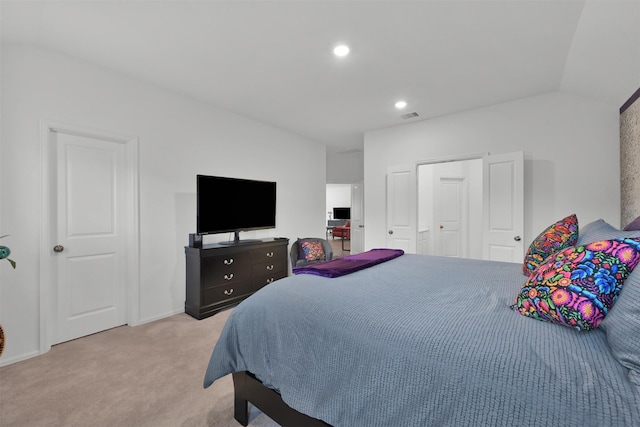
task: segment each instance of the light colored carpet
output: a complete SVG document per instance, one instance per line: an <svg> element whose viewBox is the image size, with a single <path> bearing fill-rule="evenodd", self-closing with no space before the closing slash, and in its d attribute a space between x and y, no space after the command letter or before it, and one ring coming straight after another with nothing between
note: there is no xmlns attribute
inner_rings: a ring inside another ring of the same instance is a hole
<svg viewBox="0 0 640 427"><path fill-rule="evenodd" d="M206 390L202 385L204 373L213 347L231 310L227 310L212 317L199 321L182 314L135 327L124 326L54 346L47 354L0 368L0 423L3 427L14 426L133 426L234 427L241 426L233 419L233 383L230 375L218 381ZM256 427L275 427L276 423L253 407L249 426ZM7 347L11 345L12 338L8 337Z"/></svg>
<svg viewBox="0 0 640 427"><path fill-rule="evenodd" d="M342 250L342 239L338 238L339 239L334 239L329 236L329 242L331 243L334 253L334 258L340 258L344 256L350 255L350 250L351 244L350 240L345 240L344 244L345 250Z"/></svg>

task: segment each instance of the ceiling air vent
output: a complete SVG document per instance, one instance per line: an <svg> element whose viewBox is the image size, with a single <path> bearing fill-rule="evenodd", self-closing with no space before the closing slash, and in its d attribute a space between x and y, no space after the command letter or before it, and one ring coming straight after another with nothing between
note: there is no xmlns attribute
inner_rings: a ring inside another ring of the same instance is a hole
<svg viewBox="0 0 640 427"><path fill-rule="evenodd" d="M417 117L420 115L416 112L412 112L410 113L403 114L400 116L404 119L410 119L416 117Z"/></svg>

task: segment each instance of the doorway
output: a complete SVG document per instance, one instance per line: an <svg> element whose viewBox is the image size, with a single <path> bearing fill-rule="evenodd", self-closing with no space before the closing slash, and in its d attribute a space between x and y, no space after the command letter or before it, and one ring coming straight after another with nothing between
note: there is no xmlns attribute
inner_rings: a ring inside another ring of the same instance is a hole
<svg viewBox="0 0 640 427"><path fill-rule="evenodd" d="M449 198L448 202L456 208L448 208L438 219L444 219L444 213L457 218L465 215L457 213L463 211L472 194L482 199L481 208L467 208L468 220L452 222L465 225L468 235L479 231L482 250L480 257L474 250L472 257L480 259L508 262L521 262L524 252L522 236L524 231L524 157L522 151L508 153L479 155L419 162L387 168L386 183L386 203L387 247L398 248L410 253L418 253L418 183L417 174L420 165L437 164L477 159L482 161L482 179L468 178L459 174L452 176L443 176L442 185L455 184L458 196ZM436 228L435 210L431 210L432 218L423 220L421 253L426 253L435 243L432 231ZM422 196L431 204L437 187L432 185L431 195ZM481 227L476 227L471 225L472 218L481 221ZM481 191L471 191L471 184L481 186ZM438 222L437 229L445 229L445 224ZM457 230L455 239L465 238ZM452 210L457 214L451 215L447 213ZM468 197L461 196L466 190Z"/></svg>
<svg viewBox="0 0 640 427"><path fill-rule="evenodd" d="M421 254L482 259L482 215L472 215L482 211L482 159L471 159L418 165L417 177L418 183L418 229L417 252Z"/></svg>

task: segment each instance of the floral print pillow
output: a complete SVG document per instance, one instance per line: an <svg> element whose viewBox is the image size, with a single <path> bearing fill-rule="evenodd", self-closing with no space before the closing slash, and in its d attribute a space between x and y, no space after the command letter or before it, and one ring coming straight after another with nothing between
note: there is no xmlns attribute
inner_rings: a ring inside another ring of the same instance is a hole
<svg viewBox="0 0 640 427"><path fill-rule="evenodd" d="M620 238L618 239L598 241L582 246L568 248L550 257L530 277L520 291L512 308L522 315L540 320L559 324L580 330L596 329L615 302L626 279L640 261L640 238Z"/></svg>
<svg viewBox="0 0 640 427"><path fill-rule="evenodd" d="M323 247L322 242L318 241L304 241L301 245L304 255L306 261L313 261L324 260L326 256Z"/></svg>
<svg viewBox="0 0 640 427"><path fill-rule="evenodd" d="M528 276L534 273L537 268L551 255L568 247L574 246L577 242L578 238L578 220L576 215L572 214L550 226L541 233L530 245L525 256L523 266L523 273Z"/></svg>

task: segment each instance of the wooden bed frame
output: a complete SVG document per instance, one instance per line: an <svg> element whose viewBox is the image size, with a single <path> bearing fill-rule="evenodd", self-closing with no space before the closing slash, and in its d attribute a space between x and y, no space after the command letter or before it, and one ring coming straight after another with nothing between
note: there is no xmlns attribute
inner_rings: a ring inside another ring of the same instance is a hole
<svg viewBox="0 0 640 427"><path fill-rule="evenodd" d="M234 417L242 426L247 426L249 422L249 410L248 403L252 404L280 425L284 427L291 426L326 427L330 425L320 420L310 417L295 410L287 405L282 399L279 393L263 385L254 375L247 371L232 373L234 385Z"/></svg>

